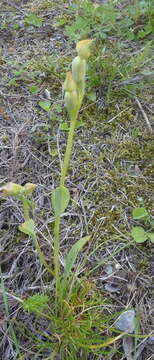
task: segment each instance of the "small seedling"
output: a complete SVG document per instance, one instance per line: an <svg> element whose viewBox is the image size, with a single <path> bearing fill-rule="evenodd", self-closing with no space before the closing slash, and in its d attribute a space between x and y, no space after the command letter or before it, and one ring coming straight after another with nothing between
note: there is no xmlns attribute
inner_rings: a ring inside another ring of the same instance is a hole
<svg viewBox="0 0 154 360"><path fill-rule="evenodd" d="M153 244L154 242L154 233L148 232L143 229L143 227L139 226L135 226L137 227L133 227L131 231L131 234L133 238L136 243L142 243L146 241L148 238Z"/></svg>
<svg viewBox="0 0 154 360"><path fill-rule="evenodd" d="M24 20L27 25L32 25L36 27L41 27L42 25L42 19L33 13L32 13L28 15L27 15Z"/></svg>
<svg viewBox="0 0 154 360"><path fill-rule="evenodd" d="M133 209L132 216L133 214L133 219L136 220L145 220L149 219L149 215L147 211L144 207L141 207Z"/></svg>
<svg viewBox="0 0 154 360"><path fill-rule="evenodd" d="M49 101L39 101L39 106L44 110L47 112L49 111L51 106L51 102Z"/></svg>
<svg viewBox="0 0 154 360"><path fill-rule="evenodd" d="M29 91L33 94L37 94L40 90L40 88L36 85L32 85L29 89Z"/></svg>
<svg viewBox="0 0 154 360"><path fill-rule="evenodd" d="M149 232L144 230L145 229L141 226L134 226L131 231L131 234L133 238L136 243L141 243L145 242L148 238L153 244L154 242L154 233ZM150 217L147 211L144 207L139 207L141 208L137 208L133 209L132 215L134 220L141 220L145 222L145 221L150 223Z"/></svg>

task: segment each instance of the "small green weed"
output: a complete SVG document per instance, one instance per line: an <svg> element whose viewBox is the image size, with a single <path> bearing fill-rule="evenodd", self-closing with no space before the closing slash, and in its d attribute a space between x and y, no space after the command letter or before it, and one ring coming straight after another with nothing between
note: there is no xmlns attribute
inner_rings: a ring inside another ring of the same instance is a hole
<svg viewBox="0 0 154 360"><path fill-rule="evenodd" d="M36 27L41 27L43 22L42 19L33 13L32 13L28 15L24 18L25 23L28 25L32 25Z"/></svg>
<svg viewBox="0 0 154 360"><path fill-rule="evenodd" d="M142 226L134 226L131 231L131 234L133 238L136 243L142 243L146 241L148 238L153 244L154 242L154 233L147 231L146 232ZM137 208L133 209L132 215L134 220L143 221L147 224L149 224L148 223L152 225L152 221L151 223L150 217L147 211L144 207L139 207L141 208ZM152 228L154 226L151 226L151 227Z"/></svg>
<svg viewBox="0 0 154 360"><path fill-rule="evenodd" d="M39 101L39 106L44 110L47 112L49 111L51 106L51 102L49 101Z"/></svg>
<svg viewBox="0 0 154 360"><path fill-rule="evenodd" d="M38 93L40 90L40 88L36 85L32 85L29 89L29 91L33 94L38 94Z"/></svg>
<svg viewBox="0 0 154 360"><path fill-rule="evenodd" d="M133 238L136 243L142 243L146 241L148 238L153 244L154 242L154 233L148 232L143 229L144 228L140 226L136 226L132 228L131 234Z"/></svg>

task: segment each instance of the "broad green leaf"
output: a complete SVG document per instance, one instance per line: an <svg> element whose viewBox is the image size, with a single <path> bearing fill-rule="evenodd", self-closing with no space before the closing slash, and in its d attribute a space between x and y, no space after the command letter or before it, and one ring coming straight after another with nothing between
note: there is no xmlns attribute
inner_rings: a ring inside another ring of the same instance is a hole
<svg viewBox="0 0 154 360"><path fill-rule="evenodd" d="M51 102L49 101L39 101L39 106L44 110L48 112L50 110Z"/></svg>
<svg viewBox="0 0 154 360"><path fill-rule="evenodd" d="M33 94L37 94L40 90L40 88L36 85L32 85L29 90L31 90L29 91Z"/></svg>
<svg viewBox="0 0 154 360"><path fill-rule="evenodd" d="M132 212L133 216L133 219L136 220L144 219L148 217L148 213L146 209L142 207L138 208L133 209L133 214Z"/></svg>
<svg viewBox="0 0 154 360"><path fill-rule="evenodd" d="M147 233L146 233L142 227L136 226L135 228L134 226L131 232L131 234L135 242L140 243L142 243L146 241L148 237Z"/></svg>
<svg viewBox="0 0 154 360"><path fill-rule="evenodd" d="M52 205L54 209L55 215L56 216L61 216L64 212L66 208L68 205L70 199L70 195L69 191L66 187L62 186L61 186L52 191Z"/></svg>
<svg viewBox="0 0 154 360"><path fill-rule="evenodd" d="M154 243L154 233L147 233L147 235L151 242Z"/></svg>
<svg viewBox="0 0 154 360"><path fill-rule="evenodd" d="M31 25L38 27L42 26L42 19L33 13L32 13L28 15L27 15L24 20L26 24Z"/></svg>
<svg viewBox="0 0 154 360"><path fill-rule="evenodd" d="M140 39L142 39L148 34L143 30L139 31L137 34L137 38Z"/></svg>
<svg viewBox="0 0 154 360"><path fill-rule="evenodd" d="M63 122L62 124L61 122L59 129L65 131L69 131L70 126L65 122Z"/></svg>
<svg viewBox="0 0 154 360"><path fill-rule="evenodd" d="M33 220L32 219L28 219L30 220L27 220L19 226L19 230L24 233L30 236L35 236L35 225Z"/></svg>
<svg viewBox="0 0 154 360"><path fill-rule="evenodd" d="M85 236L76 242L72 247L66 257L65 264L64 278L64 282L66 281L76 260L78 254L86 243L90 240L90 236Z"/></svg>

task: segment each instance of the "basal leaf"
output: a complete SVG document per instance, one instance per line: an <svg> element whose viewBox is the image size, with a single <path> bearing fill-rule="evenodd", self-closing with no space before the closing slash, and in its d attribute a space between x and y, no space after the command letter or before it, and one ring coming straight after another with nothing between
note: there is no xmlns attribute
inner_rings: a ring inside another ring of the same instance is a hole
<svg viewBox="0 0 154 360"><path fill-rule="evenodd" d="M61 216L64 212L68 204L70 199L70 195L69 191L66 187L62 186L61 186L52 191L52 205L54 209L55 215L56 216Z"/></svg>

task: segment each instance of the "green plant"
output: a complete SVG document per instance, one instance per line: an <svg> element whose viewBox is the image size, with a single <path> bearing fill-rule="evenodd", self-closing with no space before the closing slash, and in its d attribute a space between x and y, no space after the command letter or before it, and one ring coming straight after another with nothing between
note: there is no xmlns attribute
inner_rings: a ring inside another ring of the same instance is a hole
<svg viewBox="0 0 154 360"><path fill-rule="evenodd" d="M36 27L38 27L42 26L42 19L35 14L33 13L31 13L27 15L24 19L25 23L28 25L32 25Z"/></svg>
<svg viewBox="0 0 154 360"><path fill-rule="evenodd" d="M134 220L149 220L149 215L147 211L144 207L140 207L138 208L134 208L132 214Z"/></svg>
<svg viewBox="0 0 154 360"><path fill-rule="evenodd" d="M49 111L51 106L51 102L46 100L47 101L39 101L39 106L44 110L47 112Z"/></svg>
<svg viewBox="0 0 154 360"><path fill-rule="evenodd" d="M154 242L154 233L147 231L146 232L142 226L134 226L131 231L131 234L133 238L136 243L142 243L146 241L148 238L153 244ZM145 222L151 224L150 218L148 213L146 209L144 207L140 207L138 208L134 208L132 214L134 220L140 220Z"/></svg>
<svg viewBox="0 0 154 360"><path fill-rule="evenodd" d="M100 4L102 5L95 4L88 0L84 1L85 2L80 2L76 5L69 6L74 12L74 6L76 11L76 15L74 21L71 21L70 25L65 26L65 35L69 37L72 40L78 41L80 37L81 38L85 38L87 35L95 33L95 37L105 39L110 31L114 28L115 21L118 16L118 12L112 4ZM80 16L78 13L79 10Z"/></svg>
<svg viewBox="0 0 154 360"><path fill-rule="evenodd" d="M142 243L146 241L148 238L153 244L154 242L154 233L148 232L143 229L144 228L140 226L136 226L132 228L131 233L131 234L133 238L136 243Z"/></svg>
<svg viewBox="0 0 154 360"><path fill-rule="evenodd" d="M79 38L85 38L92 35L96 40L98 50L93 58L89 71L89 86L94 88L101 87L103 93L102 95L108 103L117 95L119 98L119 88L116 95L116 87L121 81L133 78L139 72L146 74L149 70L148 66L152 59L151 45L152 21L152 2L148 1L136 1L132 4L123 8L122 13L120 10L119 2L108 2L101 4L96 4L89 0L85 1L79 1L69 7L72 16L67 19L67 24L64 29L65 34L71 40L79 40ZM124 90L128 93L132 89L136 91L142 87L141 81L130 83L126 81ZM132 56L127 50L133 46L137 48L136 54ZM144 39L140 43L139 39Z"/></svg>
<svg viewBox="0 0 154 360"><path fill-rule="evenodd" d="M121 334L115 338L102 337L103 323L107 322L105 315L103 321L101 315L103 302L102 297L99 295L92 282L88 282L84 277L80 281L72 270L76 261L78 254L90 239L89 235L85 236L77 241L71 248L65 258L64 271L64 275L61 277L59 258L59 236L61 219L70 201L70 195L69 190L65 185L68 168L73 142L74 132L77 125L77 118L83 99L85 91L85 84L86 62L90 55L90 46L93 41L88 39L78 43L76 49L78 54L72 62L72 73L68 72L63 86L65 93L65 103L70 119L70 123L65 155L60 178L60 185L52 191L52 204L55 216L54 229L54 270L50 268L39 245L37 238L34 221L30 213L34 214L34 205L31 199L31 195L36 186L35 184L28 183L23 186L13 183L9 183L1 187L0 191L3 196L13 196L20 200L23 208L24 218L25 221L19 226L19 230L25 234L31 236L35 246L41 263L45 268L55 279L55 292L52 296L48 294L35 294L22 301L24 311L36 313L36 324L39 317L43 317L49 321L49 329L52 327L54 335L47 336L47 342L36 342L35 346L39 348L39 352L44 347L51 349L55 357L58 352L58 348L63 359L76 359L76 355L81 347L84 349L85 357L89 348L94 352L113 343L123 335ZM47 111L50 109L50 101L39 102L40 107ZM28 333L35 339L35 334ZM20 332L24 331L21 324ZM52 340L55 336L55 341Z"/></svg>

